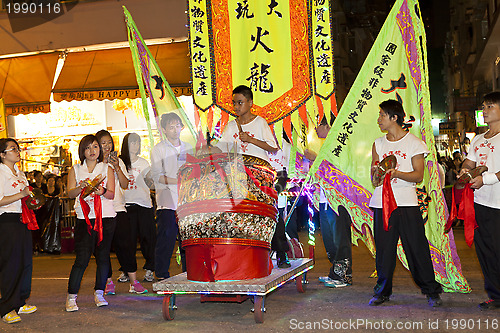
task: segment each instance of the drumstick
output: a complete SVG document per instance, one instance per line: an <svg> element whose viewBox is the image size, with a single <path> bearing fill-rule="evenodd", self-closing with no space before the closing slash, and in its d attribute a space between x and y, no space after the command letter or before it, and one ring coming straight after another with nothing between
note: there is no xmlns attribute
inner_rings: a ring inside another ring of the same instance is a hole
<svg viewBox="0 0 500 333"><path fill-rule="evenodd" d="M236 123L238 127L240 133L243 132L242 126L241 125L239 121L239 118L235 118Z"/></svg>

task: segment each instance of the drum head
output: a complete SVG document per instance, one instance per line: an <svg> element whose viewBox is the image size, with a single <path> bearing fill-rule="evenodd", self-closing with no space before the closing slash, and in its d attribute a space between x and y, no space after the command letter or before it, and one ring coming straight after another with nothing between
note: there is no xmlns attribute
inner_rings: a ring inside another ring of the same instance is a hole
<svg viewBox="0 0 500 333"><path fill-rule="evenodd" d="M469 183L471 180L480 175L488 170L488 167L484 166L479 166L463 174L457 181L455 185L457 189L463 189L467 183Z"/></svg>
<svg viewBox="0 0 500 333"><path fill-rule="evenodd" d="M27 207L32 210L34 210L38 209L45 203L46 199L46 198L41 189L37 188L36 188L31 191L31 193L26 202Z"/></svg>
<svg viewBox="0 0 500 333"><path fill-rule="evenodd" d="M385 158L377 165L377 169L373 174L372 179L372 183L374 187L378 187L379 186L383 183L383 179L387 170L395 168L397 163L396 157L394 155L390 155Z"/></svg>

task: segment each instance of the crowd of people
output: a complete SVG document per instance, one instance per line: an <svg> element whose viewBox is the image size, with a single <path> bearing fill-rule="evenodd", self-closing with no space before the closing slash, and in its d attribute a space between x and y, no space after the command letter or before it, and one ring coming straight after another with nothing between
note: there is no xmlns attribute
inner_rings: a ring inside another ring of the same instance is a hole
<svg viewBox="0 0 500 333"><path fill-rule="evenodd" d="M140 137L134 133L126 134L118 154L111 134L104 130L82 137L78 149L79 162L61 176L47 175L44 182L42 172L36 171L26 177L16 164L20 161L20 147L14 138L0 139L0 255L0 315L6 323L20 322L20 315L35 312L36 306L25 304L31 293L32 257L31 231L38 227L25 203L33 188L38 188L48 196L62 196L75 199L76 224L74 232L75 259L70 271L65 309L69 312L78 311L77 298L83 276L93 254L97 267L94 289L95 304L99 307L109 305L104 296L115 294L110 255L111 247L115 249L121 272L119 280L130 283L129 292L140 294L148 292L138 280L136 252L138 240L144 261L144 281L162 280L170 277L170 262L179 232L176 214L178 195L178 170L185 163L187 154L193 152L191 146L179 138L184 125L176 113L162 114L160 125L165 138L151 150L151 164L140 156ZM435 279L423 222L418 206L415 185L422 181L427 148L422 141L403 128L405 113L400 102L389 100L380 104L378 126L387 134L374 141L372 152L372 174L380 161L393 151L404 152L397 155L397 167L387 171L383 185L376 187L370 202L374 215L374 232L378 278L370 304L376 306L388 301L392 293L392 281L396 260L397 240L401 238L412 276L432 307L441 306L441 286ZM474 190L474 205L478 227L474 239L479 260L485 279L485 289L490 299L478 305L482 309L500 308L500 260L498 211L500 207L499 154L495 147L500 144L500 92L486 95L483 104L485 122L490 125L489 131L473 138L465 161L459 153L444 167L451 183L477 165L488 165L488 172L471 180ZM233 105L237 118L228 124L218 145L205 148L200 151L215 153L231 150L230 144L238 145L236 150L269 161L268 153L275 154L280 150L265 119L251 113L253 101L252 91L248 87L240 86L233 91ZM329 206L323 195L319 213L322 236L332 267L328 275L319 279L329 287L344 287L352 284L350 220L347 210L340 208L338 216ZM289 267L285 229L282 217L276 229L274 242L279 267ZM154 183L156 211L149 195ZM386 199L392 200L392 209L386 215ZM186 258L182 258L184 271Z"/></svg>

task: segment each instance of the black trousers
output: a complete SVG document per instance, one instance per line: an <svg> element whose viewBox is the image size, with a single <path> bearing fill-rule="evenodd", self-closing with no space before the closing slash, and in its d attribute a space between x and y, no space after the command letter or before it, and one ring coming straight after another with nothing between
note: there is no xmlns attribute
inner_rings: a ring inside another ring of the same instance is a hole
<svg viewBox="0 0 500 333"><path fill-rule="evenodd" d="M157 240L155 250L155 275L159 278L169 278L170 276L169 270L171 258L175 248L175 245L178 233L178 227L176 214L175 210L167 209L160 209L156 211L157 234Z"/></svg>
<svg viewBox="0 0 500 333"><path fill-rule="evenodd" d="M392 293L392 280L397 258L397 247L398 239L401 238L402 245L407 259L408 265L414 281L420 288L423 294L430 295L440 294L442 291L441 285L435 281L435 277L431 259L428 241L425 235L424 223L418 206L410 207L398 207L392 214L389 220L389 230L385 231L383 225L383 216L382 209L374 208L374 233L376 249L376 267L378 275L377 285L374 288L375 295L382 296L390 296Z"/></svg>
<svg viewBox="0 0 500 333"><path fill-rule="evenodd" d="M279 212L278 219L273 237L271 241L271 250L279 252L285 252L289 250L289 247L285 233L285 227L283 214L284 212L284 208L282 208L278 209Z"/></svg>
<svg viewBox="0 0 500 333"><path fill-rule="evenodd" d="M308 201L307 196L301 195L298 200L294 210L293 210L289 220L286 224L286 232L290 238L294 238L299 239L298 231L299 231L303 228L308 228L307 222L309 219L308 205ZM287 211L290 211L294 201L295 201L296 197L290 197L287 204Z"/></svg>
<svg viewBox="0 0 500 333"><path fill-rule="evenodd" d="M87 225L85 220L77 219L75 227L74 237L75 241L75 253L76 257L70 275L68 283L68 293L73 294L77 294L80 288L81 282L85 271L93 254L96 260L97 268L96 273L95 290L104 290L110 267L110 250L116 223L115 218L103 218L103 240L98 244L98 236L96 231L91 230L90 235L87 229ZM95 224L95 219L90 219L92 226Z"/></svg>
<svg viewBox="0 0 500 333"><path fill-rule="evenodd" d="M32 262L32 238L31 231L27 229L27 225L21 222L21 214L15 213L4 213L0 215L0 291L1 295L0 302L0 316L2 317L13 310L17 310L25 304L27 299L30 297L33 265Z"/></svg>
<svg viewBox="0 0 500 333"><path fill-rule="evenodd" d="M500 209L491 208L478 204L474 204L475 216L478 227L475 231L474 236L474 242L478 259L484 278L484 287L490 299L500 302Z"/></svg>
<svg viewBox="0 0 500 333"><path fill-rule="evenodd" d="M132 227L128 212L117 212L116 218L116 226L112 243L120 266L119 270L125 272L137 272L136 249L137 234L135 240L132 238ZM108 277L112 276L111 262Z"/></svg>
<svg viewBox="0 0 500 333"><path fill-rule="evenodd" d="M140 249L145 261L143 269L154 271L155 269L155 257L156 235L156 225L153 208L148 208L133 204L127 204L127 210L131 227L130 228L131 236L134 243L134 250L137 242L137 236L139 239ZM134 256L135 258L135 251Z"/></svg>

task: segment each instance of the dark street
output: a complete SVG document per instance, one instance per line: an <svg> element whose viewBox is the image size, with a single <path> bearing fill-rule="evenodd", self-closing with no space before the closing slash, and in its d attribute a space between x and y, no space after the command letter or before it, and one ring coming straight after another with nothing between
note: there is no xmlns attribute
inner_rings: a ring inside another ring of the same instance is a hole
<svg viewBox="0 0 500 333"><path fill-rule="evenodd" d="M115 270L113 275L117 288L116 296L106 296L110 306L97 308L93 300L93 290L95 263L91 262L84 278L78 299L79 312L67 313L64 308L68 275L75 256L69 254L59 255L38 254L34 258L32 296L29 303L38 306L38 311L30 315L22 315L22 322L10 325L0 323L0 331L11 332L109 332L214 332L239 331L264 332L312 331L365 332L378 331L452 332L498 332L499 311L480 311L477 305L488 297L483 290L483 280L474 249L469 249L465 243L462 229L456 229L455 236L464 274L473 290L471 294L444 293L442 297L445 304L440 308L431 308L412 280L410 274L398 262L394 279L394 293L389 302L377 307L368 306L375 280L369 276L373 273L374 261L363 244L353 247L353 285L345 288L327 288L318 282L318 277L326 274L329 267L321 238L317 236L316 265L308 274L309 283L305 293L298 293L293 280L266 296L266 311L263 324L256 324L251 310L254 304L249 300L242 303L201 303L198 295L177 295L177 308L174 321L165 321L162 316L162 298L153 293L134 295L128 293L128 283L116 283L119 273ZM173 260L172 264L175 274L180 273L180 268ZM151 291L153 284L144 282L144 286ZM142 264L141 252L138 252L139 268ZM113 268L119 267L113 255ZM302 243L308 235L300 233ZM142 278L143 272L138 271L138 277Z"/></svg>

